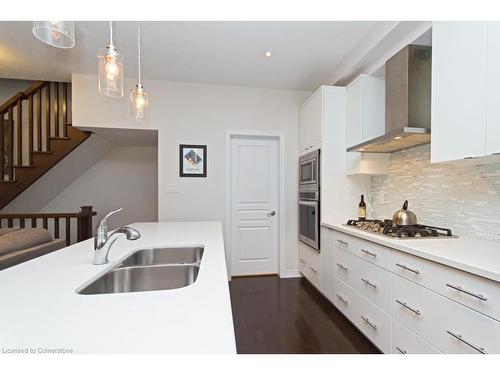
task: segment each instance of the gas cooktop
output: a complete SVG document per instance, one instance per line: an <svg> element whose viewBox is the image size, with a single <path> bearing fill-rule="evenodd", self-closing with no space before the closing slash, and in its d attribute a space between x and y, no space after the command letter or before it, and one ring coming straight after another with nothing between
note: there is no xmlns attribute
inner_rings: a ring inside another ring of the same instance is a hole
<svg viewBox="0 0 500 375"><path fill-rule="evenodd" d="M389 220L350 220L343 226L352 227L367 232L381 235L386 237L398 239L424 239L447 238L456 238L458 237L453 235L451 230L443 228L417 224L415 225L403 225L401 226L394 224L392 220Z"/></svg>

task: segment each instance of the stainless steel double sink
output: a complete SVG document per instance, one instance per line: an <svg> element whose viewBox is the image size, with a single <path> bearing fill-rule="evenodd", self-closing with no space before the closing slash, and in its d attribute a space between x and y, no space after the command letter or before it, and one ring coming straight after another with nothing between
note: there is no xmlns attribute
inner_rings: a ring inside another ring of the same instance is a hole
<svg viewBox="0 0 500 375"><path fill-rule="evenodd" d="M188 247L154 248L137 250L95 280L77 289L76 293L86 295L116 293L136 292L175 289L184 287L194 283L197 278L204 250L201 246Z"/></svg>

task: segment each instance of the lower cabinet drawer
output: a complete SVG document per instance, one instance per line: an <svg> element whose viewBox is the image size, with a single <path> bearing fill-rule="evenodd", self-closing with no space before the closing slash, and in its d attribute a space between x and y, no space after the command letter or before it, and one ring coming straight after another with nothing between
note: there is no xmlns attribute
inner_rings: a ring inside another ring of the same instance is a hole
<svg viewBox="0 0 500 375"><path fill-rule="evenodd" d="M321 290L321 254L310 247L302 243L299 243L299 271L319 290Z"/></svg>
<svg viewBox="0 0 500 375"><path fill-rule="evenodd" d="M437 274L437 292L449 298L500 321L500 283L487 279L462 271L444 266L439 266Z"/></svg>
<svg viewBox="0 0 500 375"><path fill-rule="evenodd" d="M481 353L500 354L500 323L497 321L437 294L434 293L436 321L436 327L434 328L432 337L428 340L441 351L445 353L455 353L459 354L476 353Z"/></svg>
<svg viewBox="0 0 500 375"><path fill-rule="evenodd" d="M391 259L391 270L392 272L418 284L422 285L432 290L435 290L437 285L437 264L433 262L408 254L396 250L392 250Z"/></svg>
<svg viewBox="0 0 500 375"><path fill-rule="evenodd" d="M435 306L433 306L432 292L421 286L407 280L397 275L392 274L393 283L392 288L391 311L392 317L396 319L418 335L424 338L428 338L432 333L435 316Z"/></svg>
<svg viewBox="0 0 500 375"><path fill-rule="evenodd" d="M390 353L391 347L391 317L372 303L360 296L355 315L353 319L354 324L384 353Z"/></svg>
<svg viewBox="0 0 500 375"><path fill-rule="evenodd" d="M352 321L355 313L355 302L356 296L354 295L355 291L347 286L344 282L337 278L335 278L334 287L334 296L333 303L346 317Z"/></svg>
<svg viewBox="0 0 500 375"><path fill-rule="evenodd" d="M439 354L440 352L435 348L424 340L397 321L398 320L392 319L392 354Z"/></svg>
<svg viewBox="0 0 500 375"><path fill-rule="evenodd" d="M391 349L391 319L389 315L384 312L338 278L335 281L335 292L337 300L335 304L354 325L384 353L390 353Z"/></svg>
<svg viewBox="0 0 500 375"><path fill-rule="evenodd" d="M473 353L500 353L500 323L497 321L425 288L393 274L393 295L391 309L392 316L411 330L427 341L441 352L462 354Z"/></svg>

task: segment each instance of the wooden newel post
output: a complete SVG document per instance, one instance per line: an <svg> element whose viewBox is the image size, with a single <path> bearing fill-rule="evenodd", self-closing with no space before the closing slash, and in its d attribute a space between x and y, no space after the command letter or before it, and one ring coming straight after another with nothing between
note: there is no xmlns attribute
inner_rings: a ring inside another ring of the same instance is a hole
<svg viewBox="0 0 500 375"><path fill-rule="evenodd" d="M79 213L78 222L78 242L91 238L93 235L93 228L92 217L96 215L96 211L95 213L92 206L82 206Z"/></svg>

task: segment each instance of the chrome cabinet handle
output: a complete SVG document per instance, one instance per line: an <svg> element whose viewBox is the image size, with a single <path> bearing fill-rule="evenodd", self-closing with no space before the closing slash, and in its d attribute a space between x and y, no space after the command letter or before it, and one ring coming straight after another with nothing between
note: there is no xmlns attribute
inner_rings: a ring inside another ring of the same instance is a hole
<svg viewBox="0 0 500 375"><path fill-rule="evenodd" d="M336 241L342 244L347 246L348 244L348 242L342 240L338 240Z"/></svg>
<svg viewBox="0 0 500 375"><path fill-rule="evenodd" d="M378 328L377 325L373 323L367 318L361 315L361 317L365 323L366 323L372 328L375 330L379 329Z"/></svg>
<svg viewBox="0 0 500 375"><path fill-rule="evenodd" d="M487 354L487 353L483 347L479 347L471 343L463 338L461 334L457 334L449 330L446 331L446 332L453 337L467 345L477 351L482 354Z"/></svg>
<svg viewBox="0 0 500 375"><path fill-rule="evenodd" d="M317 273L318 271L314 268L310 266L310 268L313 272Z"/></svg>
<svg viewBox="0 0 500 375"><path fill-rule="evenodd" d="M418 275L420 274L420 271L416 269L413 269L403 264L397 263L396 262L396 266L397 266L403 269L414 273Z"/></svg>
<svg viewBox="0 0 500 375"><path fill-rule="evenodd" d="M305 262L306 261L301 258L299 258L299 260L300 262L305 263Z"/></svg>
<svg viewBox="0 0 500 375"><path fill-rule="evenodd" d="M397 346L396 345L396 349L402 354L407 354L407 351L402 349Z"/></svg>
<svg viewBox="0 0 500 375"><path fill-rule="evenodd" d="M362 278L360 279L366 284L375 289L377 288L377 285L373 283L366 279Z"/></svg>
<svg viewBox="0 0 500 375"><path fill-rule="evenodd" d="M373 257L377 257L377 254L364 249L361 249L362 252Z"/></svg>
<svg viewBox="0 0 500 375"><path fill-rule="evenodd" d="M345 266L341 264L337 263L337 266L340 268L345 271L348 271L348 267Z"/></svg>
<svg viewBox="0 0 500 375"><path fill-rule="evenodd" d="M337 298L342 302L345 304L348 304L348 301L341 296L337 294L336 293Z"/></svg>
<svg viewBox="0 0 500 375"><path fill-rule="evenodd" d="M477 293L472 292L462 288L462 287L455 285L447 283L446 286L453 289L466 294L474 297L479 299L483 301L487 301L487 299L484 295Z"/></svg>
<svg viewBox="0 0 500 375"><path fill-rule="evenodd" d="M402 306L409 310L417 315L421 315L421 314L420 310L411 307L405 302L403 302L397 299L396 298L396 302Z"/></svg>

